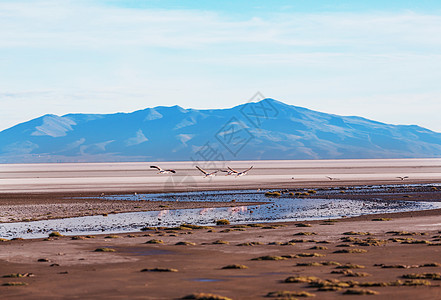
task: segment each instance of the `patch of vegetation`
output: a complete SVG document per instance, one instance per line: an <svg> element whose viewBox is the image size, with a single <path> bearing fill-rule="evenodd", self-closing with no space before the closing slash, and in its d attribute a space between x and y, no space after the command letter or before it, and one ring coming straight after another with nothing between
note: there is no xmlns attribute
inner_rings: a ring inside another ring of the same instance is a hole
<svg viewBox="0 0 441 300"><path fill-rule="evenodd" d="M308 249L312 250L327 250L328 248L324 246L314 246Z"/></svg>
<svg viewBox="0 0 441 300"><path fill-rule="evenodd" d="M32 273L11 273L13 274L8 274L1 277L6 278L19 278L30 277L34 277L34 274Z"/></svg>
<svg viewBox="0 0 441 300"><path fill-rule="evenodd" d="M311 224L303 223L298 223L294 225L297 227L312 227L312 225Z"/></svg>
<svg viewBox="0 0 441 300"><path fill-rule="evenodd" d="M120 238L120 236L114 235L107 235L109 236L105 236L104 238L109 239Z"/></svg>
<svg viewBox="0 0 441 300"><path fill-rule="evenodd" d="M340 249L342 250L337 250L332 253L366 253L367 251L368 250L360 249Z"/></svg>
<svg viewBox="0 0 441 300"><path fill-rule="evenodd" d="M410 274L406 274L402 276L402 278L409 279L428 279L441 280L441 273L412 273Z"/></svg>
<svg viewBox="0 0 441 300"><path fill-rule="evenodd" d="M178 227L174 229L179 230L194 230L209 229L213 229L213 227L207 226L198 225L188 224L182 224Z"/></svg>
<svg viewBox="0 0 441 300"><path fill-rule="evenodd" d="M253 227L264 227L264 225L262 224L256 223L254 224L249 224L246 226Z"/></svg>
<svg viewBox="0 0 441 300"><path fill-rule="evenodd" d="M212 243L213 244L229 244L229 242L227 241L221 240L217 240Z"/></svg>
<svg viewBox="0 0 441 300"><path fill-rule="evenodd" d="M101 247L103 248L98 248L93 251L97 252L116 252L116 250L111 248Z"/></svg>
<svg viewBox="0 0 441 300"><path fill-rule="evenodd" d="M393 219L389 218L376 218L372 219L372 221L390 221Z"/></svg>
<svg viewBox="0 0 441 300"><path fill-rule="evenodd" d="M317 244L330 244L330 242L325 240L321 241L316 241Z"/></svg>
<svg viewBox="0 0 441 300"><path fill-rule="evenodd" d="M306 236L317 235L317 233L313 232L300 232L293 235L296 236Z"/></svg>
<svg viewBox="0 0 441 300"><path fill-rule="evenodd" d="M286 283L309 283L317 280L321 280L317 277L311 276L289 276L291 277L287 277L284 281Z"/></svg>
<svg viewBox="0 0 441 300"><path fill-rule="evenodd" d="M63 236L60 232L56 231L54 231L50 233L49 236L50 237L61 237Z"/></svg>
<svg viewBox="0 0 441 300"><path fill-rule="evenodd" d="M236 264L231 264L233 265L228 265L221 268L223 269L248 269L248 267L244 265Z"/></svg>
<svg viewBox="0 0 441 300"><path fill-rule="evenodd" d="M247 242L243 243L237 244L237 246L250 246L263 245L263 243L259 242Z"/></svg>
<svg viewBox="0 0 441 300"><path fill-rule="evenodd" d="M280 260L284 260L288 259L286 257L278 256L272 256L269 255L265 256L261 256L256 258L250 259L253 260L258 261L271 260L275 261Z"/></svg>
<svg viewBox="0 0 441 300"><path fill-rule="evenodd" d="M5 242L10 241L8 239L0 238L0 242Z"/></svg>
<svg viewBox="0 0 441 300"><path fill-rule="evenodd" d="M335 268L339 269L364 269L365 267L366 266L356 264L352 264L348 263L348 264L338 266L338 267Z"/></svg>
<svg viewBox="0 0 441 300"><path fill-rule="evenodd" d="M292 239L294 240L290 240L289 242L294 243L302 243L313 242L317 242L314 240L298 239Z"/></svg>
<svg viewBox="0 0 441 300"><path fill-rule="evenodd" d="M273 191L273 192L268 191L267 193L266 191L264 195L267 197L280 197L281 195L281 193L277 191Z"/></svg>
<svg viewBox="0 0 441 300"><path fill-rule="evenodd" d="M323 264L318 262L311 262L307 263L297 263L296 266L305 266L318 267L323 266Z"/></svg>
<svg viewBox="0 0 441 300"><path fill-rule="evenodd" d="M358 232L350 231L348 232L344 232L343 235L371 235L371 233L369 232Z"/></svg>
<svg viewBox="0 0 441 300"><path fill-rule="evenodd" d="M196 245L196 243L184 241L180 241L182 242L178 242L174 245L181 245L188 246L192 246Z"/></svg>
<svg viewBox="0 0 441 300"><path fill-rule="evenodd" d="M420 232L415 232L399 231L388 231L387 234L391 234L401 236L415 236L424 235L428 235L428 233Z"/></svg>
<svg viewBox="0 0 441 300"><path fill-rule="evenodd" d="M7 283L3 283L2 286L24 286L28 285L28 283L20 282L5 282Z"/></svg>
<svg viewBox="0 0 441 300"><path fill-rule="evenodd" d="M295 256L300 257L321 257L325 256L324 254L314 253L300 253Z"/></svg>
<svg viewBox="0 0 441 300"><path fill-rule="evenodd" d="M164 243L163 240L156 239L152 239L147 241L146 240L145 244L162 244Z"/></svg>
<svg viewBox="0 0 441 300"><path fill-rule="evenodd" d="M216 221L216 225L228 225L230 224L229 220L223 219L218 220Z"/></svg>
<svg viewBox="0 0 441 300"><path fill-rule="evenodd" d="M401 244L429 244L427 245L432 244L432 242L425 240L413 240L411 241L402 241Z"/></svg>
<svg viewBox="0 0 441 300"><path fill-rule="evenodd" d="M151 268L149 269L143 269L139 272L178 272L178 270L177 269L169 268Z"/></svg>
<svg viewBox="0 0 441 300"><path fill-rule="evenodd" d="M266 297L273 298L280 298L285 299L287 298L292 299L292 297L315 297L315 294L310 293L303 291L298 291L300 292L294 291L275 291L273 292L269 292L266 296Z"/></svg>
<svg viewBox="0 0 441 300"><path fill-rule="evenodd" d="M183 297L182 299L187 299L204 300L232 300L232 299L227 297L209 293L193 293L195 294L188 295Z"/></svg>
<svg viewBox="0 0 441 300"><path fill-rule="evenodd" d="M434 263L428 263L419 265L419 267L441 267L441 264L436 262L432 262Z"/></svg>
<svg viewBox="0 0 441 300"><path fill-rule="evenodd" d="M342 293L345 295L376 295L379 293L377 292L372 290L364 289L349 289Z"/></svg>

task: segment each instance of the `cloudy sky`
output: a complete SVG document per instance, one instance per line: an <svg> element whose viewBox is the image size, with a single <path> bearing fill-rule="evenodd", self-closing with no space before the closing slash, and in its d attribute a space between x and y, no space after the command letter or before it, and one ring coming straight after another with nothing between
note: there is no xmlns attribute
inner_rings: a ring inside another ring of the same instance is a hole
<svg viewBox="0 0 441 300"><path fill-rule="evenodd" d="M316 0L266 1L217 0L197 1L143 0L124 1L84 0L0 0L0 130L48 113L61 115L74 112L95 113L127 112L160 105L179 105L186 108L225 108L244 103L259 90L264 95L289 104L341 115L356 115L391 124L417 124L441 133L441 2L437 0L406 1L402 0L346 0L336 1Z"/></svg>

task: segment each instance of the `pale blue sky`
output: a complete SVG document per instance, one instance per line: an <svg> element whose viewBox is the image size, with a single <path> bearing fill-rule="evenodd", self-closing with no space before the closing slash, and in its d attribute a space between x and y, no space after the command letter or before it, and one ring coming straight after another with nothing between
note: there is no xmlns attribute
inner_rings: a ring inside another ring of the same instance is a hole
<svg viewBox="0 0 441 300"><path fill-rule="evenodd" d="M439 113L441 109L441 1L263 1L122 1L0 0L0 130L47 113L64 114L73 112L96 113L126 112L160 105L178 105L188 108L220 108L231 107L245 102L258 91L269 97L291 104L330 113L361 116L388 123L401 124L416 124L441 132Z"/></svg>

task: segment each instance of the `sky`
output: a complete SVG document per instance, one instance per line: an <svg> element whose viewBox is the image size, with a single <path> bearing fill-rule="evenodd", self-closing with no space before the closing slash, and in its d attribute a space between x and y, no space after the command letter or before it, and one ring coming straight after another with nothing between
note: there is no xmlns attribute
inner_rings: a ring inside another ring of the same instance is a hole
<svg viewBox="0 0 441 300"><path fill-rule="evenodd" d="M268 1L217 0L197 1L145 0L121 1L113 0L0 0L0 131L45 114L129 112L149 107L179 105L185 108L228 108L247 102L256 92L289 104L333 114L359 116L390 124L416 124L441 133L441 88L441 1L314 0Z"/></svg>

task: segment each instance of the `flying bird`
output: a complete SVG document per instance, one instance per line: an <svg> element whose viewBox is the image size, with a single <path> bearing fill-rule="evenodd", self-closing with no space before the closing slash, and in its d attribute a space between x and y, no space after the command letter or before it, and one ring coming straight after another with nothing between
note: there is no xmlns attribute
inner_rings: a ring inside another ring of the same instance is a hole
<svg viewBox="0 0 441 300"><path fill-rule="evenodd" d="M224 176L234 175L232 174L237 174L238 172L234 170L229 167L228 166L228 170L219 170L219 171L228 173Z"/></svg>
<svg viewBox="0 0 441 300"><path fill-rule="evenodd" d="M252 165L251 167L243 171L239 172L229 167L228 168L230 171L236 175L236 177L242 176L247 174L247 172L251 170L253 167Z"/></svg>
<svg viewBox="0 0 441 300"><path fill-rule="evenodd" d="M176 173L176 171L172 169L163 169L157 166L150 166L150 168L153 168L158 170L159 171L158 174L165 174L172 173Z"/></svg>
<svg viewBox="0 0 441 300"><path fill-rule="evenodd" d="M203 177L210 177L215 176L215 174L220 170L218 170L211 172L210 173L204 170L198 166L194 166L206 176Z"/></svg>
<svg viewBox="0 0 441 300"><path fill-rule="evenodd" d="M404 180L410 177L407 176L399 176L395 178L397 178L403 180Z"/></svg>
<svg viewBox="0 0 441 300"><path fill-rule="evenodd" d="M334 180L338 180L340 179L328 176L324 176L327 178L332 181Z"/></svg>

